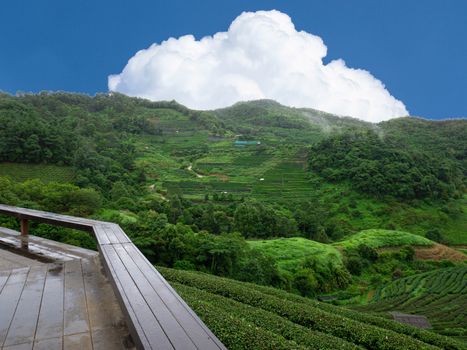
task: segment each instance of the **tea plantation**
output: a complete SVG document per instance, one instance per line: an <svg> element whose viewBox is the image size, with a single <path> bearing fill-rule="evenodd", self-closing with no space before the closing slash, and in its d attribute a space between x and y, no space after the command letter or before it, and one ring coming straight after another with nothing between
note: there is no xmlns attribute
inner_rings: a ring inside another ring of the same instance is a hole
<svg viewBox="0 0 467 350"><path fill-rule="evenodd" d="M31 164L9 163L0 163L0 176L4 176L9 177L14 180L20 182L32 179L38 179L46 183L51 182L58 182L62 183L67 182L74 182L75 176L71 167L46 164Z"/></svg>
<svg viewBox="0 0 467 350"><path fill-rule="evenodd" d="M380 287L376 292L370 304L358 308L362 310L375 312L398 311L426 316L432 324L434 331L447 335L456 336L460 339L467 340L467 311L467 266L460 266L418 274L397 280L387 285Z"/></svg>
<svg viewBox="0 0 467 350"><path fill-rule="evenodd" d="M163 268L158 269L210 328L229 349L388 349L467 349L466 345L448 337L397 323L393 321L340 307L319 302L272 288L227 279L197 272L192 272Z"/></svg>

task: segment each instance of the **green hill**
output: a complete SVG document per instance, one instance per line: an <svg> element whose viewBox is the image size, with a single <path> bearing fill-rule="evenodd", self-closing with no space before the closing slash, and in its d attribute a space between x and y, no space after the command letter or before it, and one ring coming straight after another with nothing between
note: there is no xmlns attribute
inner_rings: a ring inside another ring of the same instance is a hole
<svg viewBox="0 0 467 350"><path fill-rule="evenodd" d="M390 230L371 229L362 231L351 235L344 240L331 244L322 243L300 237L286 238L263 240L249 240L248 243L253 249L257 250L271 258L275 261L280 270L293 273L302 268L307 259L312 260L318 269L335 268L343 268L343 254L339 248L352 249L356 249L361 245L367 246L375 249L387 247L418 246L432 246L434 242L423 237L406 232Z"/></svg>
<svg viewBox="0 0 467 350"><path fill-rule="evenodd" d="M310 201L324 214L316 224L333 240L369 228L395 229L422 235L433 228L441 231L444 241L454 244L467 244L467 222L465 189L467 121L463 120L431 121L414 118L400 118L377 124L366 123L352 118L343 118L311 109L290 108L268 100L238 103L231 107L213 111L193 111L174 102L155 102L113 94L99 94L95 97L65 93L44 93L17 97L0 94L0 164L0 174L10 175L15 166L15 180L31 179L31 169L19 168L12 162L67 167L61 172L38 168L37 177L59 181L65 179L80 186L97 188L106 197L117 180L132 186L149 186L164 195L177 196L196 201L215 195L231 202L246 199L255 199L294 210L298 203ZM260 141L259 145L237 147L234 142L239 139ZM318 228L311 232L303 232L303 236L314 238ZM140 187L134 191L145 194Z"/></svg>
<svg viewBox="0 0 467 350"><path fill-rule="evenodd" d="M375 312L382 315L384 311L396 311L427 316L436 332L447 335L455 336L463 340L467 340L467 314L465 310L467 306L467 266L460 266L418 274L400 279L378 288L369 304L357 308L361 310Z"/></svg>
<svg viewBox="0 0 467 350"><path fill-rule="evenodd" d="M336 243L333 245L345 248L356 248L361 244L374 248L394 247L407 245L416 246L430 246L434 244L434 242L426 238L406 232L392 230L371 229L367 230L361 231L348 237L344 240Z"/></svg>
<svg viewBox="0 0 467 350"><path fill-rule="evenodd" d="M269 240L253 240L248 242L252 248L260 251L271 258L276 261L279 268L284 271L295 272L303 264L306 259L311 257L315 258L318 265L323 268L331 262L335 267L343 266L341 253L337 249L330 245L298 237L293 238L285 238Z"/></svg>
<svg viewBox="0 0 467 350"><path fill-rule="evenodd" d="M158 269L195 311L229 349L355 349L359 348L380 349L466 349L464 345L441 335L397 323L393 321L340 307L322 303L274 289L199 273L160 268Z"/></svg>
<svg viewBox="0 0 467 350"><path fill-rule="evenodd" d="M373 124L310 109L290 108L268 100L238 103L228 108L210 111L191 110L173 101L154 102L113 93L90 95L59 93L24 94L17 97L0 92L0 202L8 204L118 222L153 264L207 272L244 281L273 286L309 296L333 292L339 297L336 303L364 302L369 291L396 279L427 271L434 271L451 263L415 260L412 247L431 244L424 237L445 244L467 245L467 197L466 188L467 120L432 121L409 117ZM236 312L225 313L204 304L196 310L206 312L214 327L235 348L235 335L227 328L233 323L255 345L263 339L276 339L268 348L311 346L303 338L326 339L328 348L340 348L341 340L308 334L309 328L369 348L392 348L384 342L385 336L410 348L424 348L421 344L384 333L396 325L343 309L326 310L332 305L320 304L289 294L276 295L298 305L267 304L257 314L258 319L275 321L271 324L258 325L243 311L258 308L264 297L250 301L220 293L235 301L224 302ZM95 245L89 236L69 230L31 225L34 234L87 247ZM204 293L218 293L185 282L185 295L194 303L198 296L210 304ZM283 293L236 283L235 288L264 293ZM17 228L17 221L0 217L1 226ZM435 244L433 251L424 251L425 256L434 256L443 246ZM334 327L344 312L350 320ZM365 328L373 322L384 331ZM400 245L401 249L378 249Z"/></svg>

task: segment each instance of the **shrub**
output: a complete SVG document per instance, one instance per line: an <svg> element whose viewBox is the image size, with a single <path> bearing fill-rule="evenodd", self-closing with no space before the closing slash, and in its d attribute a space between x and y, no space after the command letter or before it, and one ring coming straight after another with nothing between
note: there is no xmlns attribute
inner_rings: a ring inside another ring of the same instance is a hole
<svg viewBox="0 0 467 350"><path fill-rule="evenodd" d="M204 290L210 293L216 294L273 313L292 322L316 331L322 332L368 348L377 349L435 349L436 347L423 342L426 338L431 343L439 342L445 349L460 349L459 344L446 338L427 332L418 333L420 341L409 336L420 331L409 326L397 325L393 327L401 330L405 330L406 334L392 330L387 324L395 322L373 317L373 324L363 317L364 321L359 320L358 312L346 310L339 311L339 307L324 304L271 288L259 286L191 272L172 270L161 268L160 270L168 280ZM381 322L381 326L375 326L375 322ZM325 310L329 306L333 308Z"/></svg>
<svg viewBox="0 0 467 350"><path fill-rule="evenodd" d="M343 349L356 349L360 347L343 340L320 332L314 331L294 323L271 312L256 308L219 295L214 294L195 288L183 285L175 282L174 286L184 299L191 305L199 303L207 304L219 314L226 313L230 314L234 318L239 318L247 322L250 322L261 329L265 329L288 340L296 343L301 346L306 346L315 349ZM236 327L229 325L224 332L229 332L238 333Z"/></svg>
<svg viewBox="0 0 467 350"><path fill-rule="evenodd" d="M415 255L415 251L413 247L409 246L404 246L400 251L399 253L400 257L403 261L410 262L414 260Z"/></svg>
<svg viewBox="0 0 467 350"><path fill-rule="evenodd" d="M347 270L353 275L359 276L361 273L364 266L363 262L362 261L359 257L352 256L347 259L346 260L345 262Z"/></svg>
<svg viewBox="0 0 467 350"><path fill-rule="evenodd" d="M425 237L433 241L440 243L444 241L443 235L442 234L439 229L435 228L426 232Z"/></svg>
<svg viewBox="0 0 467 350"><path fill-rule="evenodd" d="M359 255L363 258L371 262L375 262L378 258L378 254L375 249L374 249L369 246L364 244L360 244L357 249Z"/></svg>
<svg viewBox="0 0 467 350"><path fill-rule="evenodd" d="M319 287L318 282L315 277L313 271L309 269L302 269L294 274L293 285L294 288L299 291L302 296L314 296Z"/></svg>
<svg viewBox="0 0 467 350"><path fill-rule="evenodd" d="M191 262L186 260L179 260L175 262L173 267L176 269L183 270L196 270L196 266Z"/></svg>

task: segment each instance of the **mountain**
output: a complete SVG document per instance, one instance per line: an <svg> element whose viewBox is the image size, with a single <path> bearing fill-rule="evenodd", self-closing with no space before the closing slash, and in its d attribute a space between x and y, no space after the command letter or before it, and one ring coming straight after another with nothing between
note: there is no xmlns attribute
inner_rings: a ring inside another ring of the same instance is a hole
<svg viewBox="0 0 467 350"><path fill-rule="evenodd" d="M36 176L46 181L55 180L74 183L80 187L94 188L106 201L115 185L126 187L127 194L141 193L141 188L157 197L179 196L195 202L204 201L205 197L235 202L253 199L264 203L280 205L289 210L311 201L322 216L311 229L298 222L298 230L312 239L321 228L329 239L334 239L368 228L399 229L422 235L433 229L440 231L445 243L466 244L465 184L467 143L467 120L430 121L417 118L399 118L377 124L373 124L346 117L340 117L311 109L289 108L269 100L238 103L231 107L212 111L192 111L174 102L153 102L112 93L93 96L64 93L43 93L15 97L3 93L0 98L0 175L12 175L21 181ZM253 145L240 145L239 141L253 141ZM266 236L282 235L278 232L266 232Z"/></svg>
<svg viewBox="0 0 467 350"><path fill-rule="evenodd" d="M266 345L301 348L324 332L323 349L342 344L348 347L391 348L373 338L390 324L409 348L462 348L448 338L397 326L394 322L358 313L363 320L340 333L347 321L326 332L317 324L312 313L301 324L296 313L307 299L316 308L314 297L330 297L334 303L372 311L372 296L395 281L448 268L462 268L467 242L467 202L466 189L467 119L435 121L409 117L374 124L310 109L290 108L269 100L242 102L227 108L210 111L191 110L173 101L154 102L113 93L90 96L61 92L13 96L0 93L0 203L118 222L141 251L155 264L182 270L195 270L245 282L277 288L267 290L300 304L288 305L283 314L275 315L275 331L266 332L268 326L244 319L252 306L265 322L271 311L232 294L253 287L236 281L215 282L228 286L221 292L205 290L198 285L179 286L180 291L211 327L231 341L237 332L244 341L251 341L250 327L260 328ZM30 227L34 234L94 249L96 244L86 233L39 225ZM464 330L457 321L445 326L433 315L437 332L462 337ZM229 300L229 311L221 314L218 305L209 304L210 294L220 294ZM351 333L371 319L378 324L366 340L364 329L356 339ZM341 306L332 306L323 316L332 324L330 313L351 312ZM0 217L0 226L17 228L17 222ZM388 305L377 299L378 313ZM319 307L326 308L332 305L319 303ZM185 284L174 277L173 283ZM352 312L347 318L358 317Z"/></svg>

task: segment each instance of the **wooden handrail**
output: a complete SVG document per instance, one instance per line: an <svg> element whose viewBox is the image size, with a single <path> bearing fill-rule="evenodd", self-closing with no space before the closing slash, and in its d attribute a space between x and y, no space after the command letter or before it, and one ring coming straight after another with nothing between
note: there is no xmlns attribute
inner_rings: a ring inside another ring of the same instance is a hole
<svg viewBox="0 0 467 350"><path fill-rule="evenodd" d="M133 339L138 349L207 349L226 349L225 347L144 256L132 242L120 227L114 223L94 220L11 206L0 204L0 214L16 217L21 221L21 236L26 237L29 233L29 227L28 220L43 223L86 231L94 234L103 264L126 318Z"/></svg>

